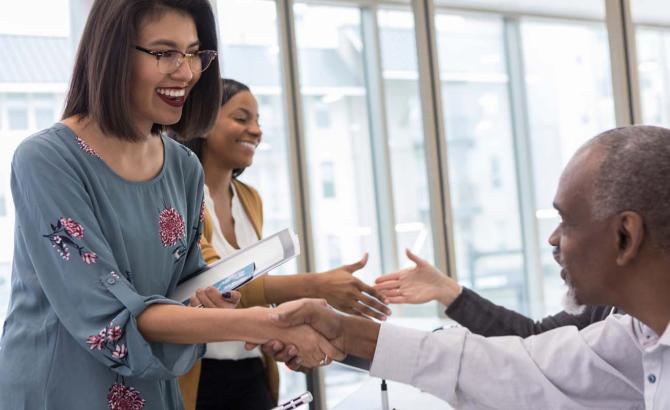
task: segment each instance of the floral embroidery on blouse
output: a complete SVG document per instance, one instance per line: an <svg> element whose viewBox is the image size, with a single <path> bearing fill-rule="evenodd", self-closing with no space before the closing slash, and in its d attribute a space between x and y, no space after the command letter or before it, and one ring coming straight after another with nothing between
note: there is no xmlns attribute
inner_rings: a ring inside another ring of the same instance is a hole
<svg viewBox="0 0 670 410"><path fill-rule="evenodd" d="M165 247L172 247L178 245L172 251L175 262L179 261L186 253L186 244L184 239L186 235L184 219L175 208L170 207L162 210L159 214L159 231L161 241Z"/></svg>
<svg viewBox="0 0 670 410"><path fill-rule="evenodd" d="M199 218L200 223L203 223L205 218L205 209L206 207L204 199L203 200L201 203Z"/></svg>
<svg viewBox="0 0 670 410"><path fill-rule="evenodd" d="M80 148L87 153L92 156L99 158L101 158L99 154L87 143L77 136L75 136L77 142Z"/></svg>
<svg viewBox="0 0 670 410"><path fill-rule="evenodd" d="M119 326L110 326L106 327L101 330L97 334L89 336L86 341L90 350L104 350L112 354L112 359L115 363L112 368L123 366L128 353L125 344L117 343L123 337L123 329Z"/></svg>
<svg viewBox="0 0 670 410"><path fill-rule="evenodd" d="M129 387L122 383L116 382L110 388L107 396L108 404L110 410L142 410L145 404L145 400L141 396L138 390L133 387Z"/></svg>
<svg viewBox="0 0 670 410"><path fill-rule="evenodd" d="M185 225L184 220L175 208L167 208L160 211L159 218L159 229L161 241L165 247L170 247L175 245L179 239L185 236Z"/></svg>
<svg viewBox="0 0 670 410"><path fill-rule="evenodd" d="M56 225L50 223L51 233L42 236L48 238L52 245L64 260L69 261L70 257L70 247L76 249L83 262L87 264L95 264L97 260L97 254L76 243L84 237L84 230L83 226L71 218L60 217Z"/></svg>

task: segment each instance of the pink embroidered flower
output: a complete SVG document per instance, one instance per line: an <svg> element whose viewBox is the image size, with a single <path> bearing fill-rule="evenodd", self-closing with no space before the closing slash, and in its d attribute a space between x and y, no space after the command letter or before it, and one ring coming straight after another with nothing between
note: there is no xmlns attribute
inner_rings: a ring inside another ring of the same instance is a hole
<svg viewBox="0 0 670 410"><path fill-rule="evenodd" d="M99 334L91 336L88 337L86 342L89 346L90 350L99 349L97 350L102 350L103 347L105 342L105 337L103 332L102 330Z"/></svg>
<svg viewBox="0 0 670 410"><path fill-rule="evenodd" d="M57 235L54 235L50 238L54 244L54 246L61 243L62 241L62 240L61 236Z"/></svg>
<svg viewBox="0 0 670 410"><path fill-rule="evenodd" d="M185 235L185 225L182 216L173 208L166 208L159 213L159 229L161 241L165 247L169 247L175 245L179 239Z"/></svg>
<svg viewBox="0 0 670 410"><path fill-rule="evenodd" d="M94 156L95 157L100 158L99 154L88 144L84 141L78 137L75 137L78 144L81 149L90 155Z"/></svg>
<svg viewBox="0 0 670 410"><path fill-rule="evenodd" d="M66 218L62 217L59 221L67 233L73 238L78 239L82 239L84 235L84 228L77 222L70 218Z"/></svg>
<svg viewBox="0 0 670 410"><path fill-rule="evenodd" d="M123 333L123 329L119 326L115 326L110 328L107 330L107 337L110 342L115 342L121 338Z"/></svg>
<svg viewBox="0 0 670 410"><path fill-rule="evenodd" d="M112 354L113 357L118 359L122 359L126 357L127 353L127 349L125 345L121 344L122 345L116 345L116 346Z"/></svg>
<svg viewBox="0 0 670 410"><path fill-rule="evenodd" d="M110 410L142 410L145 404L145 400L141 396L139 392L135 388L126 386L119 383L115 383L110 388L107 396L108 404Z"/></svg>
<svg viewBox="0 0 670 410"><path fill-rule="evenodd" d="M87 264L95 264L97 259L97 255L93 252L84 252L81 256L83 261Z"/></svg>
<svg viewBox="0 0 670 410"><path fill-rule="evenodd" d="M201 204L200 211L199 221L202 223L203 221L204 223L205 213L205 201L203 200Z"/></svg>

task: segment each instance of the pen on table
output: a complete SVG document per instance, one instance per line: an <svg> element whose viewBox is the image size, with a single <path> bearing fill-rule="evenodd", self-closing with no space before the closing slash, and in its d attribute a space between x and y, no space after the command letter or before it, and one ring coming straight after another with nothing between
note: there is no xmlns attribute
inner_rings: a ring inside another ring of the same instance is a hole
<svg viewBox="0 0 670 410"><path fill-rule="evenodd" d="M382 410L389 410L388 395L386 380L382 378L381 388L382 408Z"/></svg>
<svg viewBox="0 0 670 410"><path fill-rule="evenodd" d="M300 396L284 403L283 403L278 406L270 410L291 410L303 405L309 403L313 400L313 395L309 392L305 392Z"/></svg>

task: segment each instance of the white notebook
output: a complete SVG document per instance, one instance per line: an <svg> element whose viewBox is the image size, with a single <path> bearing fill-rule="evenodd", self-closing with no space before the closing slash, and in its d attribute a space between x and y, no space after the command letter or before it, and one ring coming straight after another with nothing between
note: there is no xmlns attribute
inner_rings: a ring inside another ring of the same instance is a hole
<svg viewBox="0 0 670 410"><path fill-rule="evenodd" d="M222 292L236 289L294 258L300 254L299 238L289 227L264 239L238 251L205 268L194 276L179 284L174 291L168 297L174 300L187 304L190 297L194 295L197 289L215 285Z"/></svg>

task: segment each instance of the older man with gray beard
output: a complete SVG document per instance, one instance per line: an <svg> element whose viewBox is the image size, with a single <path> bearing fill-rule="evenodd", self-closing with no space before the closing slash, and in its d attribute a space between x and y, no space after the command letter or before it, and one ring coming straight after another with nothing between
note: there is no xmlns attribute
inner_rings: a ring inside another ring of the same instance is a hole
<svg viewBox="0 0 670 410"><path fill-rule="evenodd" d="M457 408L546 409L670 409L670 241L670 130L652 126L630 126L607 131L589 141L574 155L562 174L554 204L562 220L549 239L575 305L616 305L629 314L615 314L580 331L574 326L562 327L524 339L513 336L485 338L458 327L429 333L337 314L320 301L306 300L291 302L274 309L273 319L288 326L309 323L346 353L373 361L369 372L375 376L407 383L442 398ZM286 349L277 356L289 361Z"/></svg>

